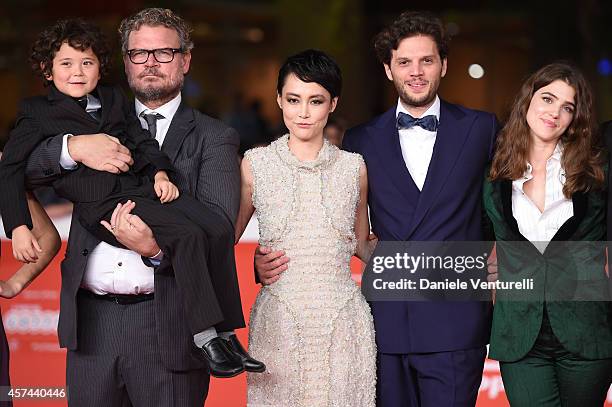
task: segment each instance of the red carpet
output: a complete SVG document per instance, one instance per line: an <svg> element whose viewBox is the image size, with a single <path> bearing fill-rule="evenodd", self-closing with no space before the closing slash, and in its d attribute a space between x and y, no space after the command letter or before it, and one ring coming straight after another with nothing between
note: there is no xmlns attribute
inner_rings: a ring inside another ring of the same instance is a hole
<svg viewBox="0 0 612 407"><path fill-rule="evenodd" d="M0 305L11 351L11 378L13 387L56 387L65 385L65 352L57 346L56 328L59 306L60 273L59 264L63 254L64 246L62 252L45 272L25 291L14 300L0 300ZM206 407L241 407L246 405L246 375L241 375L235 378L219 380L213 378ZM253 258L254 244L238 244L236 251L236 256L244 312L247 319L258 289L253 277ZM497 362L487 361L479 395L478 407L507 406ZM13 273L20 265L12 257L10 242L2 241L0 264L0 278L5 279ZM65 400L59 402L43 401L15 401L15 407L66 406ZM247 343L247 330L237 332L243 344ZM608 395L607 407L612 407L612 390ZM353 271L358 272L360 264L356 259L353 264Z"/></svg>

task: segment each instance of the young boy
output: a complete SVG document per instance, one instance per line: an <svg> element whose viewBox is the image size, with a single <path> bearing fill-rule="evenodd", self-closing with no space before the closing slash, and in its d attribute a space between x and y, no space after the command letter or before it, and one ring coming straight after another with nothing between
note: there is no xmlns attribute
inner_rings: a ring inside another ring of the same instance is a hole
<svg viewBox="0 0 612 407"><path fill-rule="evenodd" d="M64 173L51 183L57 193L73 202L76 217L85 228L101 240L118 247L123 247L99 221L109 218L117 203L129 199L137 204L133 211L148 224L164 254L171 262L182 297L188 323L196 344L208 361L213 375L220 377L231 377L243 372L246 365L249 370L264 371L265 365L251 359L241 346L230 347L227 342L218 337L215 327L228 315L242 312L235 273L231 273L229 250L233 242L233 228L229 222L186 194L179 196L179 192L167 175L173 171L171 162L148 131L142 129L138 120L129 113L125 98L117 88L99 85L98 81L106 73L110 54L103 36L98 28L81 20L65 20L57 23L42 32L33 47L31 58L33 68L42 75L49 87L48 95L29 98L22 102L15 127L7 144L0 166L0 183L3 192L0 196L0 207L7 236L12 237L16 258L23 261L35 261L38 243L30 231L32 224L25 197L25 164L33 149L44 139L61 134L84 134L105 133L118 138L132 153L134 164L129 171L118 175L94 170L84 166Z"/></svg>

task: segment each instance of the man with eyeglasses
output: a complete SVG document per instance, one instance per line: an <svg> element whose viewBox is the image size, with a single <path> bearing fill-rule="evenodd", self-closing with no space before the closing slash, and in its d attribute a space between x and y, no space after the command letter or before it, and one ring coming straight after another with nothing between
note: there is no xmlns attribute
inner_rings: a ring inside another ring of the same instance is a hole
<svg viewBox="0 0 612 407"><path fill-rule="evenodd" d="M174 272L162 253L149 228L138 216L131 214L133 204L118 205L109 225L118 241L131 250L119 249L100 241L83 229L77 221L72 223L66 258L63 262L59 333L60 339L69 349L67 361L67 383L73 396L68 399L71 406L145 405L158 406L202 406L208 392L209 370L194 344L199 338L194 338L188 328L186 318L190 310L184 308ZM173 182L233 225L238 211L240 178L237 157L239 138L234 130L186 105L181 98L184 76L189 70L193 45L189 37L190 30L184 21L169 10L155 8L144 10L124 20L119 28L128 83L136 98L134 107L143 127L148 128L172 162L176 170ZM127 171L132 160L127 149L106 134L56 136L40 145L28 164L28 177L33 178L49 177L76 164L111 172ZM78 295L79 288L116 294L118 298L140 297L147 292L153 300L121 303L95 303ZM225 321L216 329L221 332L244 327L241 310L239 315L224 315ZM244 358L248 357L234 335L229 335L224 345ZM242 359L246 368L256 361ZM233 246L228 256L234 257Z"/></svg>

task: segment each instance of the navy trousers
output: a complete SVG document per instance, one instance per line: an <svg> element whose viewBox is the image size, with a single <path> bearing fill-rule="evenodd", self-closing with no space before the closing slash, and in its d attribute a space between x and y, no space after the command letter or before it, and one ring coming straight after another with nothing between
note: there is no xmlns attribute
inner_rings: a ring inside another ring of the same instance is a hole
<svg viewBox="0 0 612 407"><path fill-rule="evenodd" d="M409 354L378 354L377 407L471 407L475 406L483 371L486 354L486 347L472 349L444 352Z"/></svg>

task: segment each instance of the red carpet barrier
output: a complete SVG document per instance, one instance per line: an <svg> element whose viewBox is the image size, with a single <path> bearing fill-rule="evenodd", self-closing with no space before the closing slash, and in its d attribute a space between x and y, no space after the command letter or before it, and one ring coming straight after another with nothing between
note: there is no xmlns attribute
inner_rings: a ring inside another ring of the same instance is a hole
<svg viewBox="0 0 612 407"><path fill-rule="evenodd" d="M65 387L65 351L59 348L56 335L56 330L59 308L60 273L59 266L65 248L65 243L62 252L45 272L25 291L13 300L0 299L0 305L11 352L11 379L13 387ZM213 378L206 407L240 407L246 405L246 375L241 375L235 378L219 380ZM247 319L258 290L253 278L253 254L255 244L238 244L236 251L236 255L244 312ZM479 393L478 407L508 406L506 400L497 362L487 360ZM12 257L10 242L1 241L0 278L5 279L13 273L20 265ZM67 402L37 401L23 401L15 401L15 407L65 406ZM243 343L247 343L247 330L243 329L237 333ZM357 274L360 269L360 262L354 259L353 269ZM612 407L612 389L608 395L606 407Z"/></svg>

